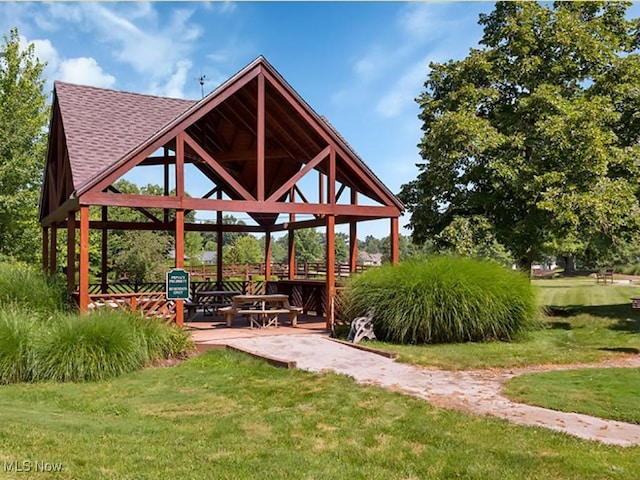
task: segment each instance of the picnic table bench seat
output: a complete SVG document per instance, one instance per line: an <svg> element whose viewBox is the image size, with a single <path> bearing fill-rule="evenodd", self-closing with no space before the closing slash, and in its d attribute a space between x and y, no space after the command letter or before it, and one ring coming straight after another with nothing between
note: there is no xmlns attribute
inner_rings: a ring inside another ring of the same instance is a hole
<svg viewBox="0 0 640 480"><path fill-rule="evenodd" d="M267 308L266 303L257 302L253 306L245 302L239 302L234 299L234 304L217 309L219 313L224 315L227 327L231 327L233 319L236 314L247 316L251 328L256 327L278 326L278 314L289 314L289 320L292 327L297 326L297 315L302 312L302 308L290 305L288 300L283 301L276 307Z"/></svg>

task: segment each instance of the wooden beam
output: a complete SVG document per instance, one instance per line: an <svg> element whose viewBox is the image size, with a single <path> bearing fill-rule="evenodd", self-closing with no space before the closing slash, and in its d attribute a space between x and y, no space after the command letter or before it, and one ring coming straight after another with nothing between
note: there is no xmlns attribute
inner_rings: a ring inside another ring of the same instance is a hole
<svg viewBox="0 0 640 480"><path fill-rule="evenodd" d="M246 200L255 200L255 198L235 179L210 155L192 139L185 132L184 137L186 142L222 179L224 181L239 195Z"/></svg>
<svg viewBox="0 0 640 480"><path fill-rule="evenodd" d="M101 229L101 293L105 294L108 293L108 280L107 276L108 266L107 258L108 240L108 231L105 226L108 222L108 207L104 206L101 209L101 220L103 225ZM90 223L90 229L91 227L91 221Z"/></svg>
<svg viewBox="0 0 640 480"><path fill-rule="evenodd" d="M392 217L390 220L390 224L391 229L390 236L390 250L391 263L396 266L399 262L399 217Z"/></svg>
<svg viewBox="0 0 640 480"><path fill-rule="evenodd" d="M184 146L186 135L184 132L180 132L176 137L176 154L175 175L176 195L179 199L184 197L184 152L185 154Z"/></svg>
<svg viewBox="0 0 640 480"><path fill-rule="evenodd" d="M89 206L82 206L80 209L80 244L79 267L79 308L81 313L88 313L89 299L89 213Z"/></svg>
<svg viewBox="0 0 640 480"><path fill-rule="evenodd" d="M163 190L164 196L168 197L170 193L170 184L169 186L170 178L169 165L166 163L164 163L163 172ZM169 221L169 211L166 207L163 210L163 219L165 223ZM169 152L168 148L165 146L163 149L165 158L167 157ZM175 157L173 157L173 161L175 162Z"/></svg>
<svg viewBox="0 0 640 480"><path fill-rule="evenodd" d="M184 210L177 210L175 213L176 217L175 228L175 268L184 268ZM182 299L178 299L176 302L176 321L179 326L184 325L184 303ZM180 155L178 152L178 158Z"/></svg>
<svg viewBox="0 0 640 480"><path fill-rule="evenodd" d="M42 227L42 265L43 273L47 274L49 267L49 227Z"/></svg>
<svg viewBox="0 0 640 480"><path fill-rule="evenodd" d="M54 211L41 220L41 226L48 227L58 222L64 221L68 216L69 211L75 210L79 210L79 202L78 198L71 198L66 201L59 207Z"/></svg>
<svg viewBox="0 0 640 480"><path fill-rule="evenodd" d="M272 244L272 238L270 232L266 232L265 235L265 282L270 281L271 277L271 266ZM266 288L266 282L265 285Z"/></svg>
<svg viewBox="0 0 640 480"><path fill-rule="evenodd" d="M223 232L222 228L223 222L223 213L220 209L216 213L217 230L216 241L216 278L217 282L216 284L218 289L222 291L223 285L222 286L223 275ZM219 189L216 194L217 200L221 201L222 197L222 191L223 190Z"/></svg>
<svg viewBox="0 0 640 480"><path fill-rule="evenodd" d="M295 279L296 264L295 257L295 230L291 228L288 231L288 277L291 281ZM295 201L295 189L292 187L289 194L291 203ZM291 224L295 223L295 214L289 214L289 221Z"/></svg>
<svg viewBox="0 0 640 480"><path fill-rule="evenodd" d="M49 275L55 276L57 268L57 225L52 225L50 230L51 232L51 239L49 247L50 247L49 264Z"/></svg>
<svg viewBox="0 0 640 480"><path fill-rule="evenodd" d="M69 214L67 221L67 286L70 291L72 291L75 285L75 271L76 267L75 256L75 244L76 222L75 212L71 211Z"/></svg>
<svg viewBox="0 0 640 480"><path fill-rule="evenodd" d="M243 72L244 76L240 78L234 77L217 89L218 93L210 98L207 102L200 104L196 110L189 109L143 144L134 150L131 154L124 157L116 167L109 169L107 173L84 185L78 193L83 194L90 191L101 191L152 154L176 136L177 132L181 132L211 111L249 83L258 75L258 69L254 67L253 71Z"/></svg>
<svg viewBox="0 0 640 480"><path fill-rule="evenodd" d="M330 148L330 152L328 165L327 184L327 203L332 204L336 204L336 194L335 190L336 178L336 153L334 148Z"/></svg>
<svg viewBox="0 0 640 480"><path fill-rule="evenodd" d="M267 201L278 201L284 195L303 177L312 169L320 163L330 152L330 148L326 147L300 170L286 182L267 199Z"/></svg>
<svg viewBox="0 0 640 480"><path fill-rule="evenodd" d="M350 225L349 234L349 253L350 251L349 259L349 263L350 273L355 273L357 270L358 250L357 227L357 222L351 221L349 227ZM350 200L352 205L358 205L358 192L354 188L350 188L351 196Z"/></svg>
<svg viewBox="0 0 640 480"><path fill-rule="evenodd" d="M144 208L140 207L134 207L134 209L138 211L151 220L158 223L161 223L161 220L151 213ZM122 194L122 192L112 185L106 189L116 194Z"/></svg>
<svg viewBox="0 0 640 480"><path fill-rule="evenodd" d="M257 118L257 149L256 184L257 200L262 202L265 198L265 92L264 75L259 73L258 78L258 85Z"/></svg>
<svg viewBox="0 0 640 480"><path fill-rule="evenodd" d="M335 217L332 215L328 215L326 219L326 284L327 302L325 310L326 314L326 328L329 332L333 330L334 320L334 308L333 310L335 291Z"/></svg>
<svg viewBox="0 0 640 480"><path fill-rule="evenodd" d="M149 195L133 195L123 194L117 195L100 192L84 194L80 200L82 205L111 206L163 208L217 211L253 213L287 213L321 215L349 215L361 217L382 218L388 218L401 215L399 211L395 206L385 206L329 204L292 203L246 200L228 200L168 197Z"/></svg>

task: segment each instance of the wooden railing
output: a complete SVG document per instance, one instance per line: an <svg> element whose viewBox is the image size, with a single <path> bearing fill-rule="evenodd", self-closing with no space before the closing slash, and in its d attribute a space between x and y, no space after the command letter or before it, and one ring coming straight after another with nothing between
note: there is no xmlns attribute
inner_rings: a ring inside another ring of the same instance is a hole
<svg viewBox="0 0 640 480"><path fill-rule="evenodd" d="M248 279L254 276L264 276L266 272L264 263L248 263L246 264L225 266L222 273L223 279L230 278L243 278ZM321 277L325 277L327 272L326 265L324 262L307 262L296 264L295 278L309 279ZM214 263L205 265L191 266L184 267L192 276L208 280L216 277L217 267ZM280 279L289 277L289 265L286 263L271 263L271 275ZM351 275L349 264L335 264L335 276L344 277ZM356 273L361 273L372 266L356 265Z"/></svg>
<svg viewBox="0 0 640 480"><path fill-rule="evenodd" d="M137 312L145 317L162 319L169 323L176 321L176 305L174 301L167 300L164 292L124 293L119 293L118 292L103 294L89 294L89 309L94 310L105 309L109 308L131 312Z"/></svg>

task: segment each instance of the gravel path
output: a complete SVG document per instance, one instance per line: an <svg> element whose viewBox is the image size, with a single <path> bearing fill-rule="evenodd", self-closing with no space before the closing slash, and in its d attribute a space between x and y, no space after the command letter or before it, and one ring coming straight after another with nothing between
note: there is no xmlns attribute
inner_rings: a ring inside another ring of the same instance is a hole
<svg viewBox="0 0 640 480"><path fill-rule="evenodd" d="M526 372L565 368L584 368L585 366L546 367L503 370L450 371L426 369L398 363L385 357L338 343L319 335L282 335L278 336L229 339L210 343L223 343L255 354L296 362L298 368L314 372L331 371L350 376L360 383L376 385L422 398L434 405L447 408L454 408L477 414L503 418L520 424L549 428L583 438L621 446L640 445L640 425L602 419L582 414L560 412L514 402L501 395L502 383L512 377ZM640 357L632 356L628 361L596 365L640 367Z"/></svg>

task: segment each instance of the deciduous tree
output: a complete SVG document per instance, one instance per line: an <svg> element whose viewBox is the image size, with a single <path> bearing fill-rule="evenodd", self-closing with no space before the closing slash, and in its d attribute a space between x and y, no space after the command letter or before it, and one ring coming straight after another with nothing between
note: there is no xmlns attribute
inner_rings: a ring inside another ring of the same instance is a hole
<svg viewBox="0 0 640 480"><path fill-rule="evenodd" d="M484 30L480 49L472 49L466 59L433 64L419 101L424 134L419 146L424 163L418 165L420 172L416 180L403 185L400 196L412 214L410 227L417 242L441 233L455 218L481 215L489 221L499 241L511 251L524 269L541 253L554 251L568 257L596 248L607 249L624 242L640 225L638 194L640 119L640 61L638 55L638 21L625 18L629 3L581 2L557 2L552 5L533 2L498 2L493 12L479 17Z"/></svg>
<svg viewBox="0 0 640 480"><path fill-rule="evenodd" d="M38 202L46 151L45 129L49 116L49 109L46 103L46 95L43 90L45 81L42 76L45 64L39 61L35 56L33 44L27 46L21 45L18 29L12 29L8 36L4 34L4 44L0 45L0 255L7 256L30 262L37 262L39 255L40 236L37 216Z"/></svg>

